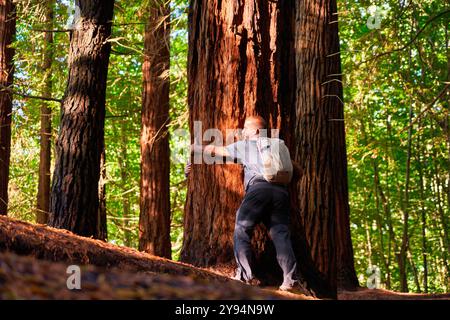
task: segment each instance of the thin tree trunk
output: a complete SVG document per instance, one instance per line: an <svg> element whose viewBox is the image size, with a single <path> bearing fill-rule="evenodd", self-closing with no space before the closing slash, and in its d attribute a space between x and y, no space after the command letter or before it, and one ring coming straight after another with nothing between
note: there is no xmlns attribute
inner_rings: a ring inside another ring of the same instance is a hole
<svg viewBox="0 0 450 320"><path fill-rule="evenodd" d="M129 176L129 172L127 166L127 148L128 142L126 128L126 123L122 121L121 126L121 153L118 158L119 169L120 169L122 196L122 208L123 212L122 216L123 220L122 226L124 235L124 244L129 247L133 246L132 245L131 234L129 224L129 220L131 216L130 212L131 212L130 206L129 191L127 187L127 183Z"/></svg>
<svg viewBox="0 0 450 320"><path fill-rule="evenodd" d="M37 200L36 217L36 223L47 224L50 208L50 177L51 155L52 123L52 110L49 102L42 101L41 110L40 150L39 174ZM46 32L44 36L44 53L42 70L44 74L44 88L42 96L48 98L52 98L52 73L53 51L53 32ZM53 30L53 10L54 0L50 0L45 3L45 10L44 25L47 30Z"/></svg>
<svg viewBox="0 0 450 320"><path fill-rule="evenodd" d="M375 219L379 236L379 245L380 255L383 262L386 282L386 288L389 290L391 286L391 279L390 264L389 257L387 260L385 255L386 255L384 243L384 238L383 227L384 225L382 216L380 213L380 193L383 193L380 180L379 169L377 159L372 159L373 173L373 181L374 189L373 191L375 199L376 207L376 212ZM372 126L372 124L369 117L369 136L367 135L365 127L365 122L362 120L360 120L360 127L363 139L366 141L373 139L373 134L370 129ZM383 201L383 207L385 207L385 203Z"/></svg>
<svg viewBox="0 0 450 320"><path fill-rule="evenodd" d="M422 135L417 135L416 155L417 169L419 177L419 184L420 206L421 223L422 251L423 277L423 284L424 292L428 294L428 256L427 233L427 214L425 206L426 197L425 193L425 189L423 164L422 159L425 159L425 149L422 144ZM423 87L425 84L425 78L426 72L424 72L424 63L422 59L420 59L421 79L421 83ZM423 129L422 124L422 119L419 118L417 131L421 133ZM418 114L422 114L421 108L422 104L419 104ZM450 147L449 149L449 162L450 160ZM419 46L419 53L421 49Z"/></svg>
<svg viewBox="0 0 450 320"><path fill-rule="evenodd" d="M170 33L170 9L168 1L153 1L150 6L148 12L149 16L146 27L144 41L145 53L143 67L144 88L143 93L141 142L141 163L140 206L139 235L139 250L171 259L170 224L170 162L168 129L169 115L169 89L170 81L169 77L170 59L169 41Z"/></svg>
<svg viewBox="0 0 450 320"><path fill-rule="evenodd" d="M101 153L104 147L104 127L106 86L110 49L110 43L108 39L111 34L114 0L81 0L77 2L80 8L81 17L78 25L71 33L69 57L69 78L63 102L60 129L56 147L56 162L52 184L50 226L67 229L79 235L98 237L99 187Z"/></svg>
<svg viewBox="0 0 450 320"><path fill-rule="evenodd" d="M432 219L435 225L435 229L437 229L439 233L441 242L440 248L442 249L442 258L445 272L446 276L443 277L444 279L449 277L450 273L450 267L448 263L448 257L450 253L449 232L447 223L442 206L441 189L442 188L441 181L439 174L439 164L437 160L437 154L436 147L434 144L432 147L433 170L432 175L432 184L434 187L434 195L436 210L438 215L433 219ZM433 132L435 129L433 123L431 127ZM448 280L445 286L448 287ZM438 226L438 220L441 223Z"/></svg>
<svg viewBox="0 0 450 320"><path fill-rule="evenodd" d="M447 168L447 173L448 177L447 182L447 210L450 210L450 98L448 94L447 96L449 97L447 100L447 106L444 117L445 128L444 129L446 133L447 143L447 152L448 157ZM449 45L450 41L449 33L450 27L447 23L445 31L445 35L447 58L447 82L450 83L450 49Z"/></svg>
<svg viewBox="0 0 450 320"><path fill-rule="evenodd" d="M370 227L368 223L368 219L365 219L364 223L364 227L366 235L367 243L366 247L367 249L367 254L368 266L371 267L372 267L372 255L373 257L372 248L372 243L371 236Z"/></svg>
<svg viewBox="0 0 450 320"><path fill-rule="evenodd" d="M386 217L386 221L388 226L388 235L389 233L388 242L388 264L391 265L393 256L395 260L395 255L397 251L397 244L395 232L393 228L392 216L392 212L390 204L391 202L391 195L389 182L390 180L390 169L389 162L387 162L386 165L385 182L386 180L386 195L380 187L380 195L385 213ZM386 125L388 136L386 143L386 151L391 158L393 156L392 145L392 127L390 121L390 116L391 115L387 114Z"/></svg>
<svg viewBox="0 0 450 320"><path fill-rule="evenodd" d="M424 181L422 165L420 154L420 152L423 152L423 148L420 147L420 141L418 141L418 147L419 153L417 162L418 164L419 181L420 193L420 198L421 224L422 246L422 261L424 269L423 282L424 292L428 294L428 265L427 258L428 254L427 241L426 228L427 230L427 221L426 210L424 205L425 199L424 185ZM421 123L419 120L419 129Z"/></svg>
<svg viewBox="0 0 450 320"><path fill-rule="evenodd" d="M9 174L11 139L12 96L12 94L8 89L12 86L13 82L14 64L13 65L14 50L11 46L15 36L16 26L16 10L15 5L12 0L0 0L0 215L6 215L8 207L8 190Z"/></svg>
<svg viewBox="0 0 450 320"><path fill-rule="evenodd" d="M105 241L107 240L107 219L106 196L106 153L104 146L101 154L100 165L99 193L99 204L98 217L97 234L96 238Z"/></svg>
<svg viewBox="0 0 450 320"><path fill-rule="evenodd" d="M443 199L442 198L441 190L443 190L441 179L439 175L439 165L437 161L437 156L436 149L433 150L434 170L435 168L434 174L436 198L437 203L436 204L438 210L440 223L441 222L443 233L442 232L445 247L444 249L449 255L450 253L449 230L447 221L442 204Z"/></svg>
<svg viewBox="0 0 450 320"><path fill-rule="evenodd" d="M388 229L388 241L387 264L389 266L391 266L392 260L392 252L396 253L398 247L392 221L392 212L390 204L392 200L391 199L389 183L390 179L389 167L387 163L385 182L386 180L386 192L384 192L380 182L380 175L379 170L374 171L375 178L378 182L378 191L381 201ZM392 156L392 129L390 121L390 117L389 114L386 120L386 125L388 134L388 138L385 147L388 154ZM388 285L393 285L390 281ZM390 289L390 286L386 288Z"/></svg>
<svg viewBox="0 0 450 320"><path fill-rule="evenodd" d="M379 233L380 253L385 269L386 277L385 275L386 281L386 288L389 290L391 286L391 280L390 263L389 259L386 259L385 254L384 242L383 237L384 237L382 227L383 229L383 225L382 218L380 212L380 198L379 193L382 192L380 183L379 179L378 166L376 160L373 160L374 176L374 191L376 202L376 218L377 228Z"/></svg>
<svg viewBox="0 0 450 320"><path fill-rule="evenodd" d="M417 292L419 293L423 292L421 290L419 278L418 271L413 259L411 251L411 250L408 246L408 251L407 256L408 260L413 272L414 280L415 284L417 288Z"/></svg>
<svg viewBox="0 0 450 320"><path fill-rule="evenodd" d="M443 234L442 232L444 243L444 250L448 255L450 252L449 233L448 224L444 212L442 204L442 199L441 190L443 189L439 175L438 169L438 165L435 160L435 176L436 188L435 186L437 198L436 199L437 203L436 204L438 210L440 222L442 226ZM435 152L435 157L437 156Z"/></svg>
<svg viewBox="0 0 450 320"><path fill-rule="evenodd" d="M413 110L412 103L411 101L409 111L409 125L407 145L407 159L406 168L405 187L404 198L402 207L403 215L403 230L401 247L399 255L400 283L402 293L403 292L408 292L407 273L407 252L409 244L409 235L408 231L409 217L409 195L410 173L411 162L412 142L412 130Z"/></svg>

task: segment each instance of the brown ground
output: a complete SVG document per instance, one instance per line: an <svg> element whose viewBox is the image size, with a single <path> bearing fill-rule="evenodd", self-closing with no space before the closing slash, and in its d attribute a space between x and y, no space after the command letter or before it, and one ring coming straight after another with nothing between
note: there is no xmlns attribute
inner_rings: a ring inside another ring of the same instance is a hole
<svg viewBox="0 0 450 320"><path fill-rule="evenodd" d="M240 299L265 300L284 299L286 298L272 291L266 291L242 284L236 281L220 282L205 279L193 280L191 277L149 273L134 273L113 268L109 270L93 266L82 266L81 271L81 290L69 290L66 283L68 278L67 270L68 264L38 260L33 257L24 257L9 253L0 253L0 300L5 299L68 299L72 300L81 299L85 300L122 299L211 299L215 300Z"/></svg>
<svg viewBox="0 0 450 320"><path fill-rule="evenodd" d="M358 288L357 291L343 291L338 294L338 299L341 300L450 300L450 293L444 294L426 294L404 293L396 292L382 289L378 289Z"/></svg>
<svg viewBox="0 0 450 320"><path fill-rule="evenodd" d="M157 257L128 248L114 245L100 241L77 236L67 231L40 225L35 225L0 216L0 299L213 299L315 299L301 295L282 292L273 287L255 288L230 279L233 270L225 267L214 269L199 268L186 264ZM368 299L450 299L450 294L438 295L405 294L384 290L372 290L360 288L360 290L340 292L338 298L343 300ZM66 270L70 264L82 265L82 291L68 290L66 285L67 275Z"/></svg>

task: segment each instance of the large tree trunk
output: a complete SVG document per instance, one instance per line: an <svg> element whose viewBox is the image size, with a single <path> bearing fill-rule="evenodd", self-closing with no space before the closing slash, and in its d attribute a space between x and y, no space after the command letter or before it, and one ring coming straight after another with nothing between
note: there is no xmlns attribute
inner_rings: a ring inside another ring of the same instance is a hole
<svg viewBox="0 0 450 320"><path fill-rule="evenodd" d="M0 0L0 215L6 215L8 204L8 192L9 170L10 158L11 136L12 93L9 89L13 82L13 75L14 67L13 62L14 50L11 46L15 35L16 25L16 16L15 5L12 0Z"/></svg>
<svg viewBox="0 0 450 320"><path fill-rule="evenodd" d="M297 74L296 111L294 157L303 167L304 174L297 185L298 204L300 211L300 223L306 232L306 238L315 265L321 272L330 285L351 288L358 286L354 265L352 244L350 233L346 151L340 59L336 1L309 0L296 2L296 39L295 50Z"/></svg>
<svg viewBox="0 0 450 320"><path fill-rule="evenodd" d="M225 128L237 128L242 125L246 116L260 113L266 115L272 110L280 112L281 106L277 101L278 95L280 55L284 52L278 47L280 39L279 8L283 5L277 2L259 1L237 1L233 0L219 1L207 1L191 0L189 17L188 100L190 111L190 130L194 131L194 121L201 121L204 130L211 128L222 130L225 137ZM242 199L243 193L241 170L238 165L216 165L212 166L194 164L189 179L184 224L184 240L181 256L182 261L204 266L234 263L233 250L233 229L236 211ZM254 244L261 244L260 251L264 251L265 241L254 241ZM270 119L272 123L278 124L279 119L275 117ZM256 237L261 239L261 230L257 230Z"/></svg>
<svg viewBox="0 0 450 320"><path fill-rule="evenodd" d="M143 67L143 77L144 81L142 115L141 152L140 218L139 225L139 249L152 254L169 258L171 257L170 226L170 205L169 174L170 164L168 128L169 116L169 87L170 81L169 76L170 54L169 48L170 34L169 20L170 10L168 1L153 1L150 6L148 12L149 16L146 27L144 44L145 52Z"/></svg>
<svg viewBox="0 0 450 320"><path fill-rule="evenodd" d="M36 220L37 223L46 224L48 221L48 217L50 209L50 177L51 155L51 146L52 110L49 102L43 102L42 101L41 109L40 155L38 189L37 197ZM44 53L42 69L44 74L44 84L43 97L48 98L52 98L52 74L53 48L53 32L46 32L44 38ZM44 25L47 30L53 30L53 0L45 2L45 8Z"/></svg>
<svg viewBox="0 0 450 320"><path fill-rule="evenodd" d="M98 214L99 210L98 187L100 172L100 157L103 149L106 83L110 50L108 39L111 33L114 0L81 0L77 2L80 7L81 17L78 25L71 33L69 60L69 77L64 99L62 105L62 112L60 130L56 146L57 150L55 167L52 186L51 203L50 226L67 229L79 235L98 237Z"/></svg>
<svg viewBox="0 0 450 320"><path fill-rule="evenodd" d="M258 114L266 118L270 128L281 128L280 133L291 146L296 142L291 133L291 116L295 114L293 99L294 62L293 57L293 21L294 1L272 2L262 1L213 1L203 2L193 0L191 4L189 22L190 37L189 42L189 99L191 132L195 131L193 121L202 121L203 130L211 128L219 128L225 137L225 129L242 127L246 116ZM184 222L184 240L181 256L181 260L202 266L222 265L235 266L233 251L233 230L236 211L243 197L242 170L238 165L194 165L190 175ZM266 283L281 283L281 273L276 261L275 250L264 226L259 226L255 231L252 243L255 254L255 274ZM329 290L322 285L304 246L303 230L294 229L294 233L298 235L294 244L301 268L310 271L306 277L318 294L329 294Z"/></svg>
<svg viewBox="0 0 450 320"><path fill-rule="evenodd" d="M202 129L217 128L224 132L226 128L242 127L246 116L258 114L266 118L270 128L278 128L296 158L303 163L306 173L291 189L294 204L300 203L300 211L294 206L292 212L293 245L299 262L299 268L308 285L320 295L335 296L337 273L353 286L357 285L350 238L344 130L343 122L328 122L329 117L343 119L342 89L338 80L322 86L331 74L340 73L339 55L331 60L325 56L339 51L337 25L329 25L335 5L330 7L311 1L295 6L295 1L270 2L266 1L193 1L190 8L189 25L189 99L191 132L194 132L194 121L202 121ZM238 165L211 165L193 165L189 180L184 225L185 229L181 260L202 266L234 265L232 236L236 210L243 197L241 169ZM255 254L255 274L267 282L280 281L281 274L275 258L275 251L264 227L260 226L256 231L252 242ZM297 34L296 48L294 48L294 30ZM298 20L294 21L296 9ZM328 98L327 94L339 96ZM320 27L314 29L312 23Z"/></svg>

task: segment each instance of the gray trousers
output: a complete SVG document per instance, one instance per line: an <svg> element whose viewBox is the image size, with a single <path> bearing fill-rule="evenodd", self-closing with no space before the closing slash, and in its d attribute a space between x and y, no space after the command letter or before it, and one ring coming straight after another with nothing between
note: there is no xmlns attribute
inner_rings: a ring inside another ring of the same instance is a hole
<svg viewBox="0 0 450 320"><path fill-rule="evenodd" d="M276 250L277 260L283 272L283 286L292 286L296 281L296 270L297 264L290 237L289 225L290 219L290 205L289 194L287 188L266 182L257 182L249 187L241 205L237 212L235 225L234 238L234 251L235 257L238 267L236 273L236 277L241 280L248 281L254 278L252 271L252 259L251 238L255 227L259 222L263 222L268 229Z"/></svg>

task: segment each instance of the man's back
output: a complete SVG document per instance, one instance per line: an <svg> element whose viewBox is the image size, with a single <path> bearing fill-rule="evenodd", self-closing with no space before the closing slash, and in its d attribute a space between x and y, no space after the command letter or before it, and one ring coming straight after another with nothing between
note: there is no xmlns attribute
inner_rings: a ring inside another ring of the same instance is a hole
<svg viewBox="0 0 450 320"><path fill-rule="evenodd" d="M248 186L256 180L264 180L263 176L261 172L262 162L260 154L258 150L257 144L257 140L251 139L244 139L246 140L241 140L227 146L226 148L229 154L229 157L238 161L238 163L242 164L244 168L244 187L246 191Z"/></svg>

